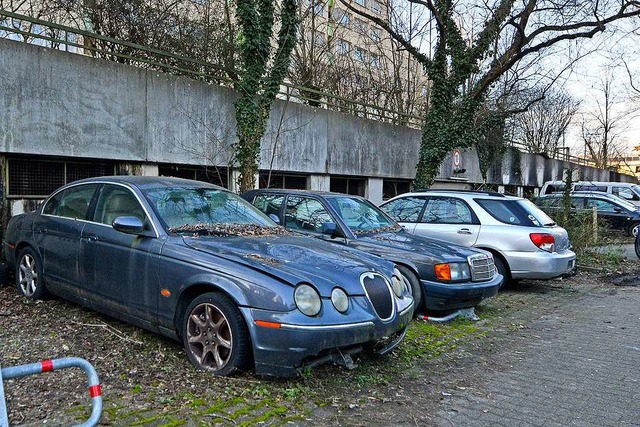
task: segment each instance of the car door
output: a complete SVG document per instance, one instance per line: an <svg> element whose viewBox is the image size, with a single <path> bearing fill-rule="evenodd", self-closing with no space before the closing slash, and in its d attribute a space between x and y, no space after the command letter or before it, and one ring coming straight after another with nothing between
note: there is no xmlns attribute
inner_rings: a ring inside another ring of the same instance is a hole
<svg viewBox="0 0 640 427"><path fill-rule="evenodd" d="M438 239L469 247L473 246L477 240L480 229L479 221L468 204L463 200L455 197L441 196L430 196L425 198L426 203L418 222L415 227L414 234L437 239Z"/></svg>
<svg viewBox="0 0 640 427"><path fill-rule="evenodd" d="M610 201L601 199L591 198L586 198L586 208L590 210L591 209L596 208L598 217L603 219L608 223L608 227L616 229L624 228L626 224L626 219L630 213L626 209Z"/></svg>
<svg viewBox="0 0 640 427"><path fill-rule="evenodd" d="M414 232L421 213L424 207L426 201L424 198L416 197L404 197L387 202L380 207L384 212L400 224L408 231L412 233Z"/></svg>
<svg viewBox="0 0 640 427"><path fill-rule="evenodd" d="M75 294L72 290L80 281L79 253L81 233L86 223L89 208L97 188L98 184L87 184L70 187L57 193L47 200L43 207L42 214L36 217L33 224L34 239L42 257L44 278L47 285L53 292L70 291Z"/></svg>
<svg viewBox="0 0 640 427"><path fill-rule="evenodd" d="M160 292L158 275L159 259L162 243L152 226L148 213L143 207L142 203L128 187L107 183L101 190L97 198L92 222L87 223L82 232L80 256L83 274L83 285L93 297L93 306L102 311L106 311L133 321L140 321L148 327L155 326L157 306ZM148 236L131 235L115 230L112 225L113 220L122 216L133 216L142 220L148 229Z"/></svg>

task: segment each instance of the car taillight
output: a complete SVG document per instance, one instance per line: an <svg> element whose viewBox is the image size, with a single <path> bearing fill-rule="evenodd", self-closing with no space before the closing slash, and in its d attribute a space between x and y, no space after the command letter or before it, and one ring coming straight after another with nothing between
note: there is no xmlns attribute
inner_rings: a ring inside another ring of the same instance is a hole
<svg viewBox="0 0 640 427"><path fill-rule="evenodd" d="M555 252L555 239L552 234L544 233L531 233L530 238L534 245L543 250L550 252Z"/></svg>

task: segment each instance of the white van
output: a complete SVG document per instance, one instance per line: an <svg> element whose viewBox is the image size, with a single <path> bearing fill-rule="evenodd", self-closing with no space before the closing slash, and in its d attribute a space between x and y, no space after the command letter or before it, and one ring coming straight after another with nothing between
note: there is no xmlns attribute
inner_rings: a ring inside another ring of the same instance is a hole
<svg viewBox="0 0 640 427"><path fill-rule="evenodd" d="M640 185L631 183L611 182L589 181L577 181L572 183L572 191L592 191L603 192L613 194L634 204L640 206ZM564 191L565 184L564 181L546 181L543 185L539 195L545 195Z"/></svg>

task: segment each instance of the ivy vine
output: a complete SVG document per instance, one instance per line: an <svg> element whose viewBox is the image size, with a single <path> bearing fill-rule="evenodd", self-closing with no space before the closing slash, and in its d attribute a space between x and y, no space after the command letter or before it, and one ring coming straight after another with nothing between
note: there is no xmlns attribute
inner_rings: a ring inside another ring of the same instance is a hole
<svg viewBox="0 0 640 427"><path fill-rule="evenodd" d="M239 49L242 66L238 74L238 78L234 85L240 96L234 104L236 116L238 141L234 146L235 159L240 169L239 186L241 193L254 187L260 159L260 141L266 130L272 104L286 75L289 68L291 53L295 45L298 23L296 15L296 0L282 0L280 7L276 11L275 0L236 0L236 15L240 28ZM276 43L273 42L274 26L279 27Z"/></svg>

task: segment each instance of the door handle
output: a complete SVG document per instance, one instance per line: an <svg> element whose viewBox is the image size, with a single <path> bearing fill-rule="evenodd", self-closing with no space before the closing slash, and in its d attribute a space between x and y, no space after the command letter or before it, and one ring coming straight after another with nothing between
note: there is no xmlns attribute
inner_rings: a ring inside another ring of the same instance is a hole
<svg viewBox="0 0 640 427"><path fill-rule="evenodd" d="M49 231L45 228L40 228L36 231L41 234L45 234Z"/></svg>
<svg viewBox="0 0 640 427"><path fill-rule="evenodd" d="M467 228L462 228L457 231L458 234L471 235L474 233L469 229Z"/></svg>
<svg viewBox="0 0 640 427"><path fill-rule="evenodd" d="M90 235L89 237L88 235L88 241L93 242L97 242L99 240L98 237L94 235Z"/></svg>

